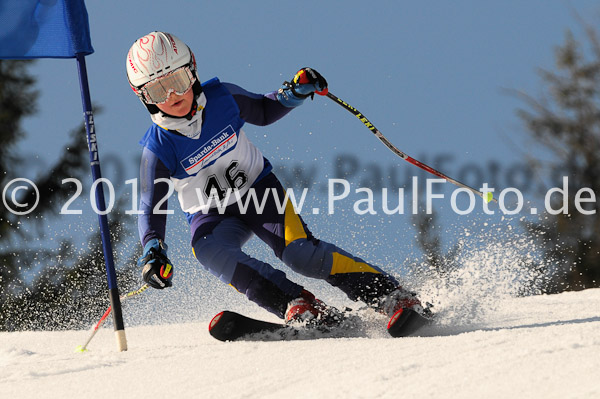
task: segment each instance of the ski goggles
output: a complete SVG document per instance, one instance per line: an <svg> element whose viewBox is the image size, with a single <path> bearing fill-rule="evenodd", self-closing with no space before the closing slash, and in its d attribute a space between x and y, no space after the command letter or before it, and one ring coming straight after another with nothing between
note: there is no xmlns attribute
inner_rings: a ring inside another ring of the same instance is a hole
<svg viewBox="0 0 600 399"><path fill-rule="evenodd" d="M188 66L184 66L179 68L149 82L142 86L140 91L146 103L151 104L162 104L166 102L170 94L174 93L178 95L183 95L190 89L196 80L194 75Z"/></svg>

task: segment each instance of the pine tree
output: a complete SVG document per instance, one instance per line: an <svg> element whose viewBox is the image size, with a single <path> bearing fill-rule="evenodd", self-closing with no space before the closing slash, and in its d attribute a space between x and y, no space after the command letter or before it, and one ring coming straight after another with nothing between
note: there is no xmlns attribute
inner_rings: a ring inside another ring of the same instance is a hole
<svg viewBox="0 0 600 399"><path fill-rule="evenodd" d="M543 244L545 257L559 266L551 291L575 290L600 286L600 216L598 212L598 200L582 204L583 210L595 213L587 216L575 208L575 194L583 188L590 188L596 195L600 194L600 41L595 31L587 25L586 30L587 47L576 41L572 33L568 31L564 44L556 49L556 71L541 70L541 77L545 87L545 94L538 98L520 93L528 108L518 111L530 136L539 147L545 149L551 161L531 158L531 164L538 166L540 175L551 181L549 186L562 187L562 180L556 177L567 176L569 180L568 213L548 216L545 221L528 223L529 232ZM552 205L554 209L560 209L563 203L555 196ZM582 198L591 198L589 191Z"/></svg>

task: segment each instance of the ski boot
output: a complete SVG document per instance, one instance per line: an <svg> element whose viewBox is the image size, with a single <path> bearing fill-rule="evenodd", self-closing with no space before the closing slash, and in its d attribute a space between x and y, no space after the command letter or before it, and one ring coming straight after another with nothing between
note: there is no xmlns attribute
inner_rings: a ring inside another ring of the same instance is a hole
<svg viewBox="0 0 600 399"><path fill-rule="evenodd" d="M399 286L397 289L382 297L376 302L375 309L379 312L388 316L392 317L395 313L401 309L412 309L419 313L425 312L425 309L416 295L416 293L410 292Z"/></svg>
<svg viewBox="0 0 600 399"><path fill-rule="evenodd" d="M315 298L313 294L306 290L303 290L299 297L289 302L285 316L285 322L289 325L301 325L309 327L334 327L339 325L344 319L343 314L335 308L327 305L320 300Z"/></svg>

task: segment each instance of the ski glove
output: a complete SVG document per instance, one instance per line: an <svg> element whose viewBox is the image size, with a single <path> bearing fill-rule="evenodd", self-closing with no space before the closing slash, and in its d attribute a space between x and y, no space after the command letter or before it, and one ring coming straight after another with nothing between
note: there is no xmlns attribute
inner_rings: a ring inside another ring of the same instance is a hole
<svg viewBox="0 0 600 399"><path fill-rule="evenodd" d="M142 279L150 286L157 289L163 289L172 286L173 267L170 261L167 257L167 245L158 239L152 239L145 246L143 256L138 259L138 266L142 267Z"/></svg>
<svg viewBox="0 0 600 399"><path fill-rule="evenodd" d="M320 95L326 95L328 91L327 82L321 74L312 68L305 67L301 69L296 73L291 82L284 82L282 87L278 92L277 98L285 107L296 107L303 103L304 100L309 97L314 98L314 94L315 92Z"/></svg>

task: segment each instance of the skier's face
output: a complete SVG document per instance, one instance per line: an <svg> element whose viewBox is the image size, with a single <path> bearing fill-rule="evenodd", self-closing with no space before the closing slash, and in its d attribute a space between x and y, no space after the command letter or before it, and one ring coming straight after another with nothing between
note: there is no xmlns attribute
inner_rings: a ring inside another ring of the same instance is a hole
<svg viewBox="0 0 600 399"><path fill-rule="evenodd" d="M185 116L190 112L193 102L193 96L194 96L192 88L190 87L187 92L182 95L179 95L175 93L171 93L168 98L166 102L161 104L156 104L157 107L164 113L177 117L181 117Z"/></svg>

